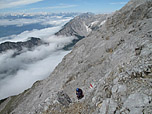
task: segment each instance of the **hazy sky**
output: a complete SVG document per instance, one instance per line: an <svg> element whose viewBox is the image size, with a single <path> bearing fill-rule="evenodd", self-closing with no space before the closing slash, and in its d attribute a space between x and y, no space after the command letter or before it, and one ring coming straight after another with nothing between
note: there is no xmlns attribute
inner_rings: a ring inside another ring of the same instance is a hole
<svg viewBox="0 0 152 114"><path fill-rule="evenodd" d="M54 13L63 12L85 12L102 13L107 13L112 12L119 9L125 5L129 0L0 0L0 13L11 12L21 12L25 13L38 12L50 12Z"/></svg>

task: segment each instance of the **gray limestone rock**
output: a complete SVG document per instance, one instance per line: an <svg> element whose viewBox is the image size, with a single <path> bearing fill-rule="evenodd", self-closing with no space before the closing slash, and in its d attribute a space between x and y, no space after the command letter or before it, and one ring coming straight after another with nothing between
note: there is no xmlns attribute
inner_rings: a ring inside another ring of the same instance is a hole
<svg viewBox="0 0 152 114"><path fill-rule="evenodd" d="M48 78L42 81L36 82L30 89L19 95L10 98L1 102L0 107L0 112L4 114L9 111L11 113L17 114L22 113L22 114L33 113L33 112L49 114L51 113L72 114L80 113L89 114L114 114L141 114L139 113L151 114L152 110L152 17L151 10L152 0L131 0L128 4L118 11L111 16L107 18L106 22L102 26L98 26L85 38L78 42L70 53L64 57L62 61L55 69ZM78 87L82 88L85 96L83 100L78 102L76 98L75 90ZM70 107L65 107L59 104L69 104L70 102ZM58 99L59 103L55 102L57 93L58 93ZM45 101L49 97L49 103ZM71 101L66 99L72 99L72 104ZM94 85L90 88L90 84ZM59 92L63 90L65 93ZM65 97L67 93L69 97ZM100 20L99 23L103 23ZM44 109L47 109L45 112ZM49 104L47 108L46 107Z"/></svg>
<svg viewBox="0 0 152 114"><path fill-rule="evenodd" d="M65 92L61 91L57 93L57 98L58 102L65 106L67 106L71 103L72 103L71 99L70 98Z"/></svg>
<svg viewBox="0 0 152 114"><path fill-rule="evenodd" d="M85 14L81 14L81 15L76 17L66 24L65 24L61 30L56 33L55 34L55 35L70 36L75 36L79 38L81 38L85 37L90 34L91 31L97 28L98 25L98 28L101 23L102 22L110 15L106 14L103 14L97 15L90 13L83 13Z"/></svg>
<svg viewBox="0 0 152 114"><path fill-rule="evenodd" d="M140 113L142 113L142 111L143 108L147 106L148 106L148 105L151 101L152 100L151 97L146 95L147 94L139 93L133 93L135 94L131 94L124 103L123 106L128 109L129 109L132 114L134 114L132 113L136 111L134 110L138 111L137 110L141 111Z"/></svg>

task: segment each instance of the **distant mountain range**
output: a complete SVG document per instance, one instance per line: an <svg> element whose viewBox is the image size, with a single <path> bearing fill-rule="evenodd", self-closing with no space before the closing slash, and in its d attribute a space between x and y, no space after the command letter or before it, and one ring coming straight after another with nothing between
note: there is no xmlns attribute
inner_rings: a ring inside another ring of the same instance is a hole
<svg viewBox="0 0 152 114"><path fill-rule="evenodd" d="M13 19L26 18L41 17L48 16L50 17L55 16L53 17L58 16L69 17L73 17L78 15L81 13L71 13L73 12L69 13L49 13L43 12L45 13L41 12L43 13L1 13L0 15L0 19Z"/></svg>
<svg viewBox="0 0 152 114"><path fill-rule="evenodd" d="M92 13L85 13L76 17L62 27L62 29L56 33L55 34L55 35L60 36L74 36L76 37L72 42L68 44L63 47L64 50L71 50L74 45L80 40L84 38L88 35L94 30L101 26L102 26L102 22L104 22L109 15L108 14L104 14L96 15ZM0 53L11 49L13 50L16 49L17 51L21 51L24 48L28 48L28 49L32 48L36 46L42 45L45 42L42 42L40 38L37 38L31 37L31 39L27 41L23 42L7 42L0 44ZM68 16L75 15L70 13L69 13ZM66 14L56 14L57 15L68 15ZM55 15L55 14L51 14L51 15Z"/></svg>

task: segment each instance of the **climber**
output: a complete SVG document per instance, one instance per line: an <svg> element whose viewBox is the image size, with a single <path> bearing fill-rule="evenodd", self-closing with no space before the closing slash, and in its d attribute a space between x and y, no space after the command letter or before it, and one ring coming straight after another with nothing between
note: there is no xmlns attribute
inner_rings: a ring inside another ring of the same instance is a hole
<svg viewBox="0 0 152 114"><path fill-rule="evenodd" d="M83 92L80 88L77 88L76 91L76 93L78 100L84 97Z"/></svg>

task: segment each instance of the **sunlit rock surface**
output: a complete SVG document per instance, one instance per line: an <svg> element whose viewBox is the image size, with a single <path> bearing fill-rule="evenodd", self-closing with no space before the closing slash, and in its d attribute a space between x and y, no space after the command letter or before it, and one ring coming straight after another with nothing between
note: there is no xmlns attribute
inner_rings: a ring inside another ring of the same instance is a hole
<svg viewBox="0 0 152 114"><path fill-rule="evenodd" d="M98 114L96 113L105 114L143 114L150 114L152 111L152 0L131 0L127 5L120 10L114 13L113 16L109 17L103 25L99 27L95 30L90 33L86 38L79 41L73 49L72 52L65 56L61 63L60 63L49 77L45 80L36 82L33 87L27 90L21 94L16 96L11 97L3 101L1 101L0 110L2 114L8 113L21 114L32 114L36 113L49 114L75 114L79 113L86 114ZM59 91L63 91L69 96L72 101L67 107L63 106L57 99L57 94ZM78 101L75 94L75 88L80 87L84 92L84 98ZM90 88L90 84L92 84L94 88Z"/></svg>

